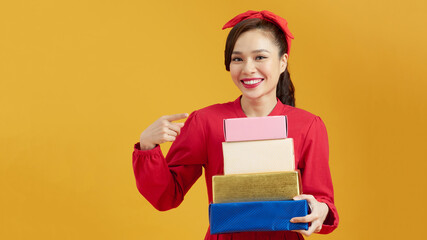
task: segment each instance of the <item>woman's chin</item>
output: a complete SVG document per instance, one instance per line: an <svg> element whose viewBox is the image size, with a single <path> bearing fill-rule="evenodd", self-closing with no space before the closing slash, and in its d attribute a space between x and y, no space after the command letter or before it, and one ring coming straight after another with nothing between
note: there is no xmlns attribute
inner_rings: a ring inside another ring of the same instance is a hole
<svg viewBox="0 0 427 240"><path fill-rule="evenodd" d="M253 91L252 92L242 91L241 92L242 96L245 98L253 100L257 99L262 97L262 95Z"/></svg>
<svg viewBox="0 0 427 240"><path fill-rule="evenodd" d="M255 100L268 99L270 98L276 100L276 92L275 90L268 93L257 91L246 91L241 89L242 96L248 100Z"/></svg>

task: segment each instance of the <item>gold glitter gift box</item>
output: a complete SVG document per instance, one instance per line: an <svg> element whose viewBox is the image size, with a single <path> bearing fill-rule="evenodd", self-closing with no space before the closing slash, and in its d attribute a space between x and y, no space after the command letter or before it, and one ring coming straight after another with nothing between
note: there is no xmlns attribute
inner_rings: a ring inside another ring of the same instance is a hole
<svg viewBox="0 0 427 240"><path fill-rule="evenodd" d="M213 176L213 203L247 202L252 201L266 201L289 200L302 193L300 174L300 171L287 171L283 172L258 173L254 174L239 174L221 175Z"/></svg>

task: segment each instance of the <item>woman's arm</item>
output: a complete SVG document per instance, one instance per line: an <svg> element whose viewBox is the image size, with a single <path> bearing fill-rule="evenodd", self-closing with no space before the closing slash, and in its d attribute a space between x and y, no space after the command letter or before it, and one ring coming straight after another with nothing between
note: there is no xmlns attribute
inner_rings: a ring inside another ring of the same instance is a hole
<svg viewBox="0 0 427 240"><path fill-rule="evenodd" d="M170 149L166 157L164 157L158 145L149 150L140 150L140 143L136 144L133 154L133 166L137 187L140 193L158 210L163 211L177 207L182 201L185 195L202 173L202 166L206 160L206 155L204 134L204 130L197 116L197 111L190 115ZM154 128L150 132L160 132L158 127Z"/></svg>
<svg viewBox="0 0 427 240"><path fill-rule="evenodd" d="M302 152L302 160L299 166L302 176L302 182L304 195L297 196L297 199L305 199L309 202L311 209L311 213L305 217L291 219L295 222L310 222L311 225L308 231L299 231L305 235L309 235L314 232L318 232L322 234L326 234L332 232L338 225L339 218L334 202L334 195L332 181L329 166L329 151L328 138L325 125L321 119L316 116L307 131L306 138L303 143Z"/></svg>

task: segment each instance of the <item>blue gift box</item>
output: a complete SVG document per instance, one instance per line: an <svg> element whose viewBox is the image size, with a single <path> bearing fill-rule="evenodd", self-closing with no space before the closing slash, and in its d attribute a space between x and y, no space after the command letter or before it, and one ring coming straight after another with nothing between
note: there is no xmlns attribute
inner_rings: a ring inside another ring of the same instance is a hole
<svg viewBox="0 0 427 240"><path fill-rule="evenodd" d="M308 204L306 200L288 200L286 201L274 201L252 202L218 203L213 203L209 205L209 212L210 228L211 234L238 232L257 231L274 231L297 230L308 230L308 223L291 223L290 218L305 216L308 214Z"/></svg>

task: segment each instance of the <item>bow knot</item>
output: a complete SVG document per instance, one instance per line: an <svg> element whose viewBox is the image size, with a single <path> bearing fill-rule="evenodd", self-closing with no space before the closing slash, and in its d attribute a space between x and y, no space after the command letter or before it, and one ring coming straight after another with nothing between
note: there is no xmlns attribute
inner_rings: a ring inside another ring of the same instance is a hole
<svg viewBox="0 0 427 240"><path fill-rule="evenodd" d="M222 29L233 27L238 23L244 20L248 19L257 18L265 20L270 22L274 24L280 28L285 34L286 36L286 40L288 47L287 55L288 54L289 55L291 43L291 39L295 39L287 26L287 21L283 18L273 13L266 10L260 11L254 11L250 10L246 12L236 16L225 24Z"/></svg>

